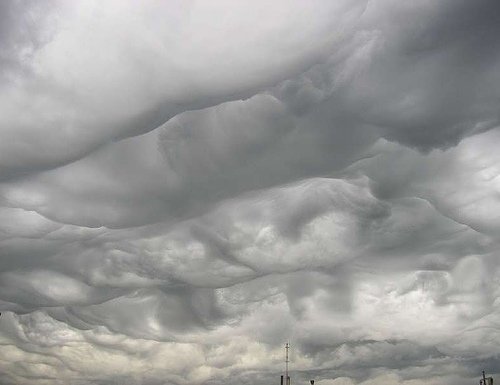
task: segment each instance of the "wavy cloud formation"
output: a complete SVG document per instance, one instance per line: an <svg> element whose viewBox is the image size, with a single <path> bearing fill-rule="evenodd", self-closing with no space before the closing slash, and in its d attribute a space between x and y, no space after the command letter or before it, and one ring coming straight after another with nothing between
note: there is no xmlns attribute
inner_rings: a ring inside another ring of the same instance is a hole
<svg viewBox="0 0 500 385"><path fill-rule="evenodd" d="M0 5L0 252L0 371L2 384L260 384L277 383L284 367L283 343L292 341L290 370L295 384L315 378L318 385L435 384L470 384L484 370L496 376L499 372L497 347L500 340L499 198L500 87L499 6L490 1L317 1L237 2L223 1L197 2L6 2Z"/></svg>

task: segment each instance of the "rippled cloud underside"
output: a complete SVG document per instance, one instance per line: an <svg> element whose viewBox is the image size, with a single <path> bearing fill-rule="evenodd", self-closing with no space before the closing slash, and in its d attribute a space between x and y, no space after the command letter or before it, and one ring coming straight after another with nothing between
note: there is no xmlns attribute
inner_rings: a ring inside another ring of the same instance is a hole
<svg viewBox="0 0 500 385"><path fill-rule="evenodd" d="M0 5L0 384L151 385L277 384L284 368L284 343L291 342L291 383L300 384L315 378L317 385L476 384L482 371L500 377L500 8L498 1L309 0L240 1L6 1Z"/></svg>

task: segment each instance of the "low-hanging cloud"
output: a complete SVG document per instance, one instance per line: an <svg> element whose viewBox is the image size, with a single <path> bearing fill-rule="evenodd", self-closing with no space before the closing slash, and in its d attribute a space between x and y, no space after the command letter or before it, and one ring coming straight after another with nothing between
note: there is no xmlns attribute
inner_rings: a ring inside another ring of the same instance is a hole
<svg viewBox="0 0 500 385"><path fill-rule="evenodd" d="M492 1L455 1L407 3L394 1L320 1L238 4L231 2L52 2L41 5L30 1L1 5L0 48L0 258L0 382L7 384L183 384L274 383L283 370L283 343L292 342L290 367L294 384L315 378L318 385L471 383L482 370L499 374L496 347L499 341L498 196L499 89L498 6Z"/></svg>

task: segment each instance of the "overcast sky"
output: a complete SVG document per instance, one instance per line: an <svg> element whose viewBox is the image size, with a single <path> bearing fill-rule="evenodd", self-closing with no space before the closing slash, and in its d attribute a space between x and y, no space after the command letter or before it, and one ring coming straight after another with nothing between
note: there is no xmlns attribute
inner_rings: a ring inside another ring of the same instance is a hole
<svg viewBox="0 0 500 385"><path fill-rule="evenodd" d="M284 369L284 343L290 342L292 384L305 384L314 377L317 385L477 385L482 369L500 380L500 2L493 0L310 0L28 1L0 1L0 384L53 385L276 385Z"/></svg>

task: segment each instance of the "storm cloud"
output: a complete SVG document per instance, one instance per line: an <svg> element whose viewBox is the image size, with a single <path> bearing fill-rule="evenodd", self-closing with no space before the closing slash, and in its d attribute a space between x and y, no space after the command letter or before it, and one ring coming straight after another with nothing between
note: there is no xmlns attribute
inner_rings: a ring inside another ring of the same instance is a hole
<svg viewBox="0 0 500 385"><path fill-rule="evenodd" d="M318 385L435 384L475 384L482 370L499 376L498 345L500 341L500 152L500 5L493 1L456 0L405 2L396 0L235 2L229 1L43 2L12 0L0 4L0 382L4 384L277 384L284 368L284 343L291 342L291 382L306 383L313 377Z"/></svg>

